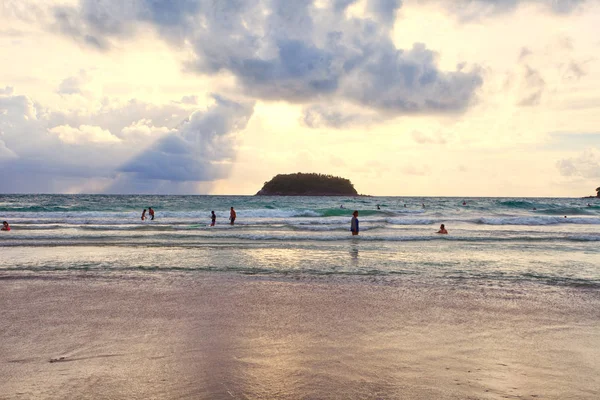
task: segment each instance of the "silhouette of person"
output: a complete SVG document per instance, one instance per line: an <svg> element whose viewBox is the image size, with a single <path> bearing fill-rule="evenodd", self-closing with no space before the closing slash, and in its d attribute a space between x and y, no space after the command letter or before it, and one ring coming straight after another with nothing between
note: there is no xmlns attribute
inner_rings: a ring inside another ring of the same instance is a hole
<svg viewBox="0 0 600 400"><path fill-rule="evenodd" d="M141 216L141 220L144 221L146 218L146 214L147 210L145 209L144 209Z"/></svg>
<svg viewBox="0 0 600 400"><path fill-rule="evenodd" d="M440 234L448 234L448 232L445 228L445 225L443 224L441 224L440 229L437 233Z"/></svg>
<svg viewBox="0 0 600 400"><path fill-rule="evenodd" d="M3 225L1 229L0 230L5 231L10 231L11 229L7 221L3 221Z"/></svg>
<svg viewBox="0 0 600 400"><path fill-rule="evenodd" d="M150 207L149 206L148 212L151 218L151 220L154 220L154 210Z"/></svg>
<svg viewBox="0 0 600 400"><path fill-rule="evenodd" d="M214 211L211 211L211 222L210 226L215 226L216 220L216 215Z"/></svg>
<svg viewBox="0 0 600 400"><path fill-rule="evenodd" d="M232 208L231 206L230 213L230 224L233 225L236 218L236 213L233 206Z"/></svg>
<svg viewBox="0 0 600 400"><path fill-rule="evenodd" d="M359 222L358 217L357 219L359 213L355 210L352 215L353 215L352 219L351 220L351 231L353 236L358 235L359 233Z"/></svg>

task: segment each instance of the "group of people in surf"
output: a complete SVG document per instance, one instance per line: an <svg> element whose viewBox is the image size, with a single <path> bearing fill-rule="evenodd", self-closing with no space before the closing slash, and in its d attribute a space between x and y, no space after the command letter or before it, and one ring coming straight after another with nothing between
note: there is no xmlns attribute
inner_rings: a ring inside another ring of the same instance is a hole
<svg viewBox="0 0 600 400"><path fill-rule="evenodd" d="M230 207L230 218L229 216L230 225L234 225L235 220L237 216L236 212L234 209L234 207ZM211 211L211 222L210 227L215 226L216 222L216 215L214 211Z"/></svg>
<svg viewBox="0 0 600 400"><path fill-rule="evenodd" d="M146 215L147 211L150 218L150 220L154 220L155 216L155 212L152 207L148 207L148 209L143 209L142 215L141 216L141 220L144 221L148 218ZM236 212L232 206L230 209L230 215L229 220L231 225L235 225L234 224L236 217ZM214 211L211 211L211 222L210 226L215 226L216 222L216 215ZM7 228L9 226L8 225L5 220L4 224ZM10 228L6 229L3 228L2 230L10 230Z"/></svg>
<svg viewBox="0 0 600 400"><path fill-rule="evenodd" d="M155 213L152 207L149 207L148 209L148 213L150 217L150 220L154 220L155 214ZM146 214L147 210L145 209L144 209L141 216L141 220L144 221L147 219Z"/></svg>

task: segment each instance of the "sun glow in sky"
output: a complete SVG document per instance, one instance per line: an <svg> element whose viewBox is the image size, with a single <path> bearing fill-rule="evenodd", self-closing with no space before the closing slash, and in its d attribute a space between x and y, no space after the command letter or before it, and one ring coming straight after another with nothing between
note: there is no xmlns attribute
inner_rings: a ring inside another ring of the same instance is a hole
<svg viewBox="0 0 600 400"><path fill-rule="evenodd" d="M376 195L517 196L591 196L600 181L600 0L222 0L82 0L60 1L6 0L0 3L0 172L3 193L89 193L252 194L277 173L318 172L349 178L360 193Z"/></svg>

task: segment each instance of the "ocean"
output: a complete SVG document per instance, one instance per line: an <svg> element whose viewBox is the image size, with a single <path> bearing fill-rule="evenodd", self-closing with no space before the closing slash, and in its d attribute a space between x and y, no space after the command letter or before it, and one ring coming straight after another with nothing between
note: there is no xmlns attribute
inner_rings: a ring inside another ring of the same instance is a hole
<svg viewBox="0 0 600 400"><path fill-rule="evenodd" d="M0 195L0 220L8 220L13 230L0 233L0 399L115 399L439 399L443 400L524 398L563 399L600 399L600 201L594 199L518 198L164 196L38 195ZM350 221L353 210L359 211L360 235L351 236ZM141 221L141 211L152 206L156 220ZM238 214L234 227L227 222L232 205ZM216 227L210 227L210 211L217 212ZM436 234L443 223L449 234Z"/></svg>
<svg viewBox="0 0 600 400"><path fill-rule="evenodd" d="M0 220L8 220L13 230L0 234L0 276L29 275L79 276L83 274L107 276L218 273L306 278L330 277L334 279L352 276L383 281L400 281L418 284L503 286L510 285L534 285L538 287L568 286L586 288L600 288L600 202L596 199L556 198L460 198L438 197L291 197L96 195L1 195L0 200ZM353 210L359 210L360 236L352 237L349 230ZM141 221L141 211L150 206L156 211L155 220ZM228 224L229 210L233 206L238 214L234 225ZM443 222L449 232L448 236L435 234ZM217 214L216 226L209 227L211 209Z"/></svg>

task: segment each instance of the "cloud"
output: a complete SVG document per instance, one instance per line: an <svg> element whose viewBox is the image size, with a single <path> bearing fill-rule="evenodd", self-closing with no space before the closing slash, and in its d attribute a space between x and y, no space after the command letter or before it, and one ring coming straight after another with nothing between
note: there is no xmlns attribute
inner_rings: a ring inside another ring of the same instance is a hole
<svg viewBox="0 0 600 400"><path fill-rule="evenodd" d="M235 133L244 130L249 119L253 112L253 104L241 104L215 96L216 105L205 112L195 112L189 118L178 130L163 137L135 157L117 169L123 174L119 179L127 181L130 188L142 190L137 183L142 182L145 186L149 180L177 182L205 182L225 178L229 174L235 154ZM117 187L124 182L116 182Z"/></svg>
<svg viewBox="0 0 600 400"><path fill-rule="evenodd" d="M550 12L558 14L568 14L580 8L583 4L596 2L598 0L455 0L451 1L443 0L412 0L410 4L435 3L446 8L450 12L456 14L462 21L467 22L485 17L489 17L515 11L519 6L528 4L537 5Z"/></svg>
<svg viewBox="0 0 600 400"><path fill-rule="evenodd" d="M133 100L120 107L108 106L91 115L52 112L34 103L26 96L0 96L0 179L6 187L5 192L73 192L75 188L107 187L111 192L129 193L143 191L146 182L148 190L159 188L171 189L176 193L196 193L209 187L211 180L227 177L235 155L235 135L244 129L253 111L253 104L239 104L216 96L214 105L203 111L189 112L170 103L161 108ZM188 115L173 128L168 126L173 122L172 114L175 110L178 118L183 111ZM103 121L102 126L91 121ZM149 114L156 112L153 119ZM79 123L83 119L88 123Z"/></svg>
<svg viewBox="0 0 600 400"><path fill-rule="evenodd" d="M591 147L586 149L576 157L568 158L557 161L557 167L562 175L568 177L582 177L588 179L596 179L600 178L600 149L593 147Z"/></svg>
<svg viewBox="0 0 600 400"><path fill-rule="evenodd" d="M165 40L178 45L188 43L193 50L193 57L186 67L200 74L227 73L235 77L245 94L251 98L313 104L329 101L345 101L389 117L408 114L457 113L464 111L474 100L476 91L484 83L479 68L444 71L438 67L437 55L422 44L416 44L410 49L398 49L391 39L391 19L402 3L398 0L368 0L367 7L373 18L348 16L343 12L353 1L330 0L318 3L312 0L237 0L229 2L190 0L175 2L140 0L136 2L81 0L78 7L63 7L55 11L56 22L61 32L80 41L86 35L94 37L102 44L132 36L141 23L152 24Z"/></svg>
<svg viewBox="0 0 600 400"><path fill-rule="evenodd" d="M64 79L59 86L57 93L62 94L68 95L77 94L82 94L82 86L90 81L91 79L84 70L81 70L77 76L72 76Z"/></svg>
<svg viewBox="0 0 600 400"><path fill-rule="evenodd" d="M5 143L1 140L0 141L0 162L8 160L13 160L17 158L19 157L13 152L13 151L6 147Z"/></svg>
<svg viewBox="0 0 600 400"><path fill-rule="evenodd" d="M526 64L523 80L523 85L522 96L518 103L519 106L535 106L540 104L541 98L545 88L546 84L540 73L536 70L527 65Z"/></svg>
<svg viewBox="0 0 600 400"><path fill-rule="evenodd" d="M170 129L166 127L157 127L153 125L151 120L147 119L142 119L135 122L128 126L123 128L118 136L122 139L132 143L140 144L155 139L159 138L170 132Z"/></svg>
<svg viewBox="0 0 600 400"><path fill-rule="evenodd" d="M404 165L406 166L402 167L400 171L404 174L407 175L422 176L426 176L431 174L431 170L429 166L425 165Z"/></svg>
<svg viewBox="0 0 600 400"><path fill-rule="evenodd" d="M533 54L533 53L529 48L525 47L523 47L520 52L519 54L518 61L521 62L525 60L529 55Z"/></svg>
<svg viewBox="0 0 600 400"><path fill-rule="evenodd" d="M413 131L412 136L414 141L420 144L446 144L447 140L443 136L442 134L438 133L439 134L428 135L419 131Z"/></svg>
<svg viewBox="0 0 600 400"><path fill-rule="evenodd" d="M347 128L356 125L365 125L373 122L377 122L382 119L376 115L357 112L353 112L348 109L337 107L318 104L305 108L300 122L311 128L316 128L325 127L338 129Z"/></svg>
<svg viewBox="0 0 600 400"><path fill-rule="evenodd" d="M566 68L566 69L562 77L567 80L578 80L587 75L587 73L584 68L584 65L588 62L578 63L574 61L570 61Z"/></svg>
<svg viewBox="0 0 600 400"><path fill-rule="evenodd" d="M111 134L111 132L96 126L82 125L77 128L66 125L62 125L48 130L49 132L57 135L62 142L71 144L94 143L103 143L120 142L121 140L117 137Z"/></svg>
<svg viewBox="0 0 600 400"><path fill-rule="evenodd" d="M7 95L9 96L13 94L14 90L14 88L9 86L4 87L6 88L0 88L0 95Z"/></svg>
<svg viewBox="0 0 600 400"><path fill-rule="evenodd" d="M198 96L194 95L190 95L188 96L183 96L181 99L181 103L185 104L196 105L198 102Z"/></svg>

